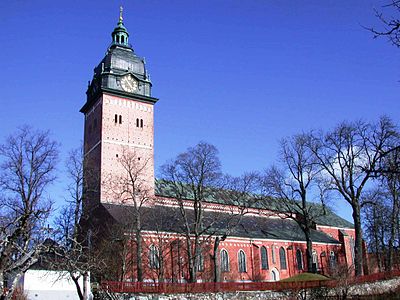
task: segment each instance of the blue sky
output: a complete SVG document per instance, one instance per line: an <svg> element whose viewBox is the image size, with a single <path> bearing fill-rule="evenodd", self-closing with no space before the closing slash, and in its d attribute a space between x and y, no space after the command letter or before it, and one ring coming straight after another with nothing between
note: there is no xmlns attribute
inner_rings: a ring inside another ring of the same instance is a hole
<svg viewBox="0 0 400 300"><path fill-rule="evenodd" d="M111 39L111 32L117 23L120 4L124 5L124 22L131 35L130 40L137 54L145 57L153 83L153 96L160 98L155 109L155 151L156 169L167 160L203 139L219 148L224 171L234 175L253 170L261 170L276 162L279 138L315 128L329 129L342 120L364 119L372 122L385 113L398 123L400 112L400 51L383 39L375 40L362 26L378 26L373 9L381 9L385 1L232 1L225 0L209 1L180 0L162 1L112 1L108 0L78 1L16 0L0 2L1 85L0 138L12 133L19 125L28 124L40 129L50 129L54 138L61 142L63 155L79 144L83 137L83 116L78 111L84 103L86 87L93 74L93 69L103 57ZM60 201L65 181L62 174L51 193ZM351 213L346 204L340 201L335 211L351 221Z"/></svg>

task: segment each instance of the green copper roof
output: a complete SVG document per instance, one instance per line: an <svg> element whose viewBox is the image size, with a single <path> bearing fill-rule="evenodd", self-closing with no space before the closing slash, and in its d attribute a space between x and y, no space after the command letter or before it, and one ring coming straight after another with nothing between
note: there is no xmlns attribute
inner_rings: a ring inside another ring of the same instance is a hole
<svg viewBox="0 0 400 300"><path fill-rule="evenodd" d="M261 197L249 194L239 200L232 201L231 199L225 199L217 189L212 189L210 188L204 200L211 203L227 204L230 205L238 205L245 204L250 207L258 209L266 209L267 206L269 210L276 211L281 211L278 202L280 200L272 197L268 198L268 204L264 196L263 201L259 201ZM316 212L321 216L316 217L317 225L345 228L354 228L354 225L350 222L342 218L336 214L329 208L325 208L325 214L319 214L318 212L320 208L322 211L322 206L314 203L309 203L315 207L314 211ZM176 195L174 191L174 185L170 182L163 180L156 179L155 184L155 194L158 196L174 198ZM182 196L182 198L190 200L194 198L190 193L190 189L186 189L187 194Z"/></svg>

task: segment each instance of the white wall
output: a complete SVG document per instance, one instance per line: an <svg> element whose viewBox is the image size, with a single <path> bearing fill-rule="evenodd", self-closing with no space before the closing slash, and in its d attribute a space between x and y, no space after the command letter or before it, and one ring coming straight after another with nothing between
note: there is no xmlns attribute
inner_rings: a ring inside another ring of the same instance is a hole
<svg viewBox="0 0 400 300"><path fill-rule="evenodd" d="M67 272L63 271L32 270L28 270L24 276L24 290L30 300L62 300L66 299L71 300L79 300L75 285ZM83 278L80 278L79 282L82 289L83 286ZM90 285L88 281L88 289Z"/></svg>

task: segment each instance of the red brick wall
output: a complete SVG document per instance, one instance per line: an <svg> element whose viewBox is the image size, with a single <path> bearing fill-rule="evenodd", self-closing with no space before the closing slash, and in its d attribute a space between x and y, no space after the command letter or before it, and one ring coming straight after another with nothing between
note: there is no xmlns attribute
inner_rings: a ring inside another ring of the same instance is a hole
<svg viewBox="0 0 400 300"><path fill-rule="evenodd" d="M306 263L305 250L306 246L304 242L298 242L263 240L253 240L237 238L229 238L220 243L219 250L226 250L229 255L229 272L221 272L221 281L272 281L272 269L279 273L279 279L287 278L306 271ZM153 269L149 268L149 253L150 245L157 245L164 262L163 277L168 282L174 282L187 281L189 277L188 272L185 248L185 241L183 238L178 248L177 236L167 236L159 237L153 234L144 237L143 265L145 270L145 276L146 280L158 280L160 273L160 269ZM314 243L313 248L316 250L318 259L319 273L328 275L330 272L329 251L334 251L337 261L344 259L340 257L342 254L342 245ZM213 281L213 261L211 260L212 250L212 244L206 242L203 250L204 264L204 270L196 273L199 281ZM262 246L266 247L268 256L268 269L264 271L261 267L261 255L260 251ZM239 272L239 263L238 256L241 249L246 255L246 272ZM303 262L303 269L299 271L297 267L296 252L297 249L301 249ZM280 249L283 248L286 256L286 269L282 269L280 263ZM272 257L272 249L274 249L275 258Z"/></svg>

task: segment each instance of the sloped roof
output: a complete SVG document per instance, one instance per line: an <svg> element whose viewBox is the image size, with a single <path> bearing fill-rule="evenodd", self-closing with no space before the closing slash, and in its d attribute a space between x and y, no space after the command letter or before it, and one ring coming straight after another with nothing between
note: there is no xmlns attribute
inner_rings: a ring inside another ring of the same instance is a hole
<svg viewBox="0 0 400 300"><path fill-rule="evenodd" d="M325 208L325 213L318 216L315 219L318 225L326 226L330 226L344 228L354 228L354 225L350 222L342 218L336 214L329 208ZM278 202L276 202L280 200L272 197L268 198L268 205L263 197L263 201L253 201L258 195L248 195L243 201L249 202L251 208L260 209L266 209L268 206L268 210L275 211L280 211ZM156 179L155 184L155 194L158 196L165 197L174 198L175 196L172 183L164 180ZM210 189L206 197L206 202L221 204L226 204L230 205L233 203L227 203L225 199L223 199L217 189ZM189 200L193 199L193 195L191 195L189 189L186 195L182 197ZM322 206L315 203L310 204L316 207L315 211L322 210Z"/></svg>
<svg viewBox="0 0 400 300"><path fill-rule="evenodd" d="M288 219L261 217L246 215L241 217L232 215L224 212L218 212L204 211L204 234L213 234L222 235L226 233L231 237L253 238L279 240L292 241L305 241L305 236L301 229L295 221ZM180 233L184 233L184 223L178 208L159 206L153 207L143 207L140 212L143 226L143 230L163 232ZM121 223L128 224L135 212L132 206L112 204L102 204L105 208L114 219ZM330 243L341 244L337 240L320 231L312 230L311 235L313 242ZM193 220L193 210L186 209L186 212L189 220Z"/></svg>

